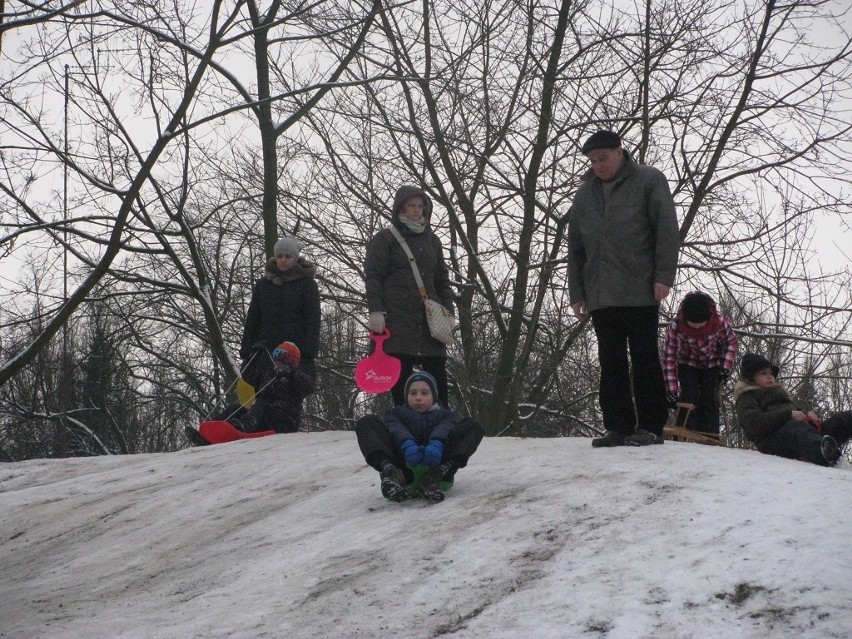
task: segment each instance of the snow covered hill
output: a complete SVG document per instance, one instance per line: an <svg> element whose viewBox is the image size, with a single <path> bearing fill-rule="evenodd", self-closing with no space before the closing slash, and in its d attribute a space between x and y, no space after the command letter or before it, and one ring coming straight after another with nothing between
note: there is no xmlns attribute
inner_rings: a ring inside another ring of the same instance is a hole
<svg viewBox="0 0 852 639"><path fill-rule="evenodd" d="M750 452L668 442L662 446L592 450L588 439L487 439L442 504L388 503L380 497L376 473L362 462L353 433L332 432L280 436L165 454L0 464L0 637L77 638L440 638L515 639L846 638L852 635L852 473L849 468L827 469Z"/></svg>

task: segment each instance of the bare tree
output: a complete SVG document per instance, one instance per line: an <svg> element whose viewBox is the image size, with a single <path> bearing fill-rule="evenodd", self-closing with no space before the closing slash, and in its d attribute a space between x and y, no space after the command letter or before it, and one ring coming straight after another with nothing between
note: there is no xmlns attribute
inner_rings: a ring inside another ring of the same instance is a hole
<svg viewBox="0 0 852 639"><path fill-rule="evenodd" d="M325 314L333 330L325 335L319 364L327 391L308 402L312 428L346 427L360 412L382 403L359 395L351 381L352 365L365 350L362 255L367 240L387 222L392 194L402 182L422 183L438 205L433 220L449 251L460 316L459 339L450 352L454 403L484 421L490 434L590 435L599 430L593 335L570 316L562 255L569 205L586 167L578 143L597 128L616 129L636 158L666 172L682 214L680 275L671 306L688 286L705 288L722 301L748 347L783 355L813 396L835 397L844 387L829 380L848 376L849 270L816 271L809 231L819 219L850 215L844 159L852 149L850 41L839 16L824 2L670 0L600 3L585 0L356 3L245 0L206 7L156 1L143 3L89 2L33 13L41 28L16 31L20 46L10 52L6 37L0 95L0 262L3 351L0 380L7 409L29 380L60 385L36 369L41 354L56 356L52 340L63 330L74 342L82 310L97 299L106 303L126 344L122 364L132 377L138 409L156 427L136 439L148 446L173 446L167 433L192 415L204 417L232 386L238 367L230 354L239 337L250 285L280 232L298 232L307 253L318 261ZM42 400L31 395L7 414L19 419ZM23 263L33 263L34 277L9 276ZM1 29L21 18L17 3ZM76 340L72 355L79 361L86 343ZM67 414L71 406L56 406L43 414Z"/></svg>
<svg viewBox="0 0 852 639"><path fill-rule="evenodd" d="M672 1L607 7L585 3L501 4L423 2L388 8L381 16L383 39L372 39L353 80L390 72L403 82L372 83L359 91L338 92L311 115L312 135L322 138L301 197L314 205L301 214L344 266L334 284L350 298L353 277L360 277L360 262L352 255L384 222L393 188L407 180L424 184L441 206L434 222L445 227L458 287L461 324L454 374L457 400L485 420L490 433L514 432L513 420L546 408L556 386L567 382L558 372L585 329L570 320L560 255L568 205L584 168L577 152L579 140L599 127L618 130L637 159L657 165L669 175L682 213L681 288L695 285L718 291L757 290L782 304L783 315L796 310L799 283L810 282L809 308L824 313L823 337L841 346L844 322L832 321L848 306L844 275L814 275L803 244L785 246L787 293L755 276L751 254L777 230L821 215L848 213L848 203L836 194L837 154L851 141L843 104L830 97L849 93L849 42L823 3L753 3L742 16L727 2ZM818 47L798 25L807 16L841 34L837 48ZM574 410L568 401L562 419L569 420Z"/></svg>

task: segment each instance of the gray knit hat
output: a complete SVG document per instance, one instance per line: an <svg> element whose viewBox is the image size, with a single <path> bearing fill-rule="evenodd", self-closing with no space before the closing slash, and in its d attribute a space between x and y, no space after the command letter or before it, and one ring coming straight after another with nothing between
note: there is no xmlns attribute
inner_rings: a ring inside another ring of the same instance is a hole
<svg viewBox="0 0 852 639"><path fill-rule="evenodd" d="M300 245L297 239L291 236L286 236L279 239L274 246L274 256L284 255L288 255L296 259L300 258Z"/></svg>
<svg viewBox="0 0 852 639"><path fill-rule="evenodd" d="M425 371L414 371L406 381L404 389L404 394L407 399L410 386L413 382L420 381L427 383L432 394L434 402L438 402L437 383L434 377Z"/></svg>

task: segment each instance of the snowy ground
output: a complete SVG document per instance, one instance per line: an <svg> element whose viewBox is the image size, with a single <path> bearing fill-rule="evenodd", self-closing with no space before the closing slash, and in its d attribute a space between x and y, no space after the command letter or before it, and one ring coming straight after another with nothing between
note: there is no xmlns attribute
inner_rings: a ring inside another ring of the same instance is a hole
<svg viewBox="0 0 852 639"><path fill-rule="evenodd" d="M744 451L668 442L662 446L592 450L588 439L487 439L442 504L391 504L380 498L376 473L363 464L353 433L332 432L280 436L165 454L0 464L0 637L77 638L459 638L512 639L845 638L852 636L852 473L848 467L828 469Z"/></svg>

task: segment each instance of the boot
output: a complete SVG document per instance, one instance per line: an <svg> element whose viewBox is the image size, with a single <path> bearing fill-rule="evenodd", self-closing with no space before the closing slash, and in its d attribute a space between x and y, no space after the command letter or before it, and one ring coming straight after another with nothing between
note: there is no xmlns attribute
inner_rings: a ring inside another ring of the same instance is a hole
<svg viewBox="0 0 852 639"><path fill-rule="evenodd" d="M625 435L619 432L608 430L607 429L602 437L592 439L592 446L596 448L599 447L613 447L625 445Z"/></svg>
<svg viewBox="0 0 852 639"><path fill-rule="evenodd" d="M390 463L384 466L380 474L380 485L382 494L386 499L397 502L401 502L407 500L409 496L406 486L404 472L400 469Z"/></svg>
<svg viewBox="0 0 852 639"><path fill-rule="evenodd" d="M207 440L203 439L199 433L198 429L186 425L185 430L185 434L188 440L192 445L197 446L205 446L211 444Z"/></svg>
<svg viewBox="0 0 852 639"><path fill-rule="evenodd" d="M820 447L822 456L828 466L834 466L840 457L841 452L835 439L828 435L824 435L822 439Z"/></svg>
<svg viewBox="0 0 852 639"><path fill-rule="evenodd" d="M655 444L663 444L664 440L662 436L650 432L644 429L638 428L634 434L630 435L625 438L625 444L629 446L643 446Z"/></svg>
<svg viewBox="0 0 852 639"><path fill-rule="evenodd" d="M445 496L441 486L442 475L440 467L435 468L430 468L424 477L419 488L419 494L425 499L432 502L442 502Z"/></svg>

